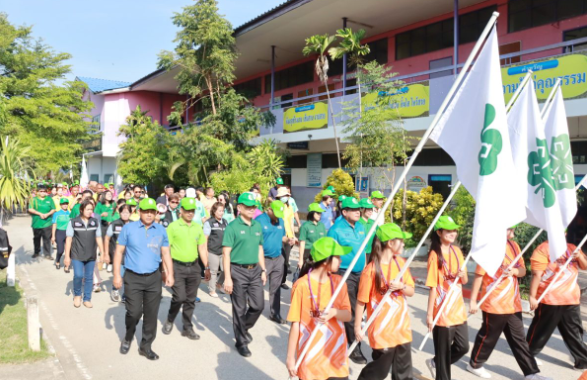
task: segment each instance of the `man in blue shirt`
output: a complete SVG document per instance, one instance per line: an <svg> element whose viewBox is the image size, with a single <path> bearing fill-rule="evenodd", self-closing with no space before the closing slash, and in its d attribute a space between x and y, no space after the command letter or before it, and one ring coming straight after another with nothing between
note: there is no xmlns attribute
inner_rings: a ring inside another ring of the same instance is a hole
<svg viewBox="0 0 587 380"><path fill-rule="evenodd" d="M168 238L165 228L160 224L154 223L157 212L156 201L150 198L144 198L139 202L140 220L126 224L119 235L114 260L114 275L113 284L115 288L120 289L122 285L120 271L123 254L125 255L125 269L124 282L126 301L126 334L120 348L121 354L127 354L134 336L138 322L143 318L142 338L139 349L139 354L150 360L156 360L160 357L150 349L156 336L158 312L162 296L162 274L159 266L163 263L163 270L166 274L165 286L172 287L174 283L173 265L170 254Z"/></svg>
<svg viewBox="0 0 587 380"><path fill-rule="evenodd" d="M327 190L322 191L322 201L319 206L325 211L321 215L321 221L325 226L328 231L333 224L334 218L334 211L331 205L333 198L334 194L331 190L325 189Z"/></svg>
<svg viewBox="0 0 587 380"><path fill-rule="evenodd" d="M366 237L366 232L363 225L359 222L360 216L360 205L356 198L352 197L346 197L342 203L342 218L337 220L328 232L327 236L335 239L341 246L352 247L352 251L348 254L341 257L341 264L338 274L342 276L350 266L352 261L359 253L359 249ZM345 327L348 343L351 344L356 340L354 330L355 309L361 273L365 266L366 262L365 250L362 250L358 259L346 281L350 301L352 310L352 320L345 323ZM367 362L361 351L359 343L349 357L354 362L358 364L366 364Z"/></svg>
<svg viewBox="0 0 587 380"><path fill-rule="evenodd" d="M263 247L265 260L266 274L269 282L270 302L270 320L283 325L287 322L280 316L280 296L281 284L284 271L284 257L282 254L282 244L287 243L292 244L291 240L286 235L283 217L284 215L284 204L280 201L273 201L265 213L258 216L255 220L261 224L263 235Z"/></svg>

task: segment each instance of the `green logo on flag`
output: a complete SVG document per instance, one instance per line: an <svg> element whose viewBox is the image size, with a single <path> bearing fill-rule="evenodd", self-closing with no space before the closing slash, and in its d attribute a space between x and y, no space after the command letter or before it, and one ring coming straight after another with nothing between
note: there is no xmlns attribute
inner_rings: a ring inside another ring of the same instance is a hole
<svg viewBox="0 0 587 380"><path fill-rule="evenodd" d="M490 104L486 104L485 110L484 125L481 135L482 146L478 158L480 166L480 175L483 176L492 174L497 169L498 163L498 156L502 149L502 138L500 132L495 129L486 129L492 124L495 119L496 113L495 108Z"/></svg>

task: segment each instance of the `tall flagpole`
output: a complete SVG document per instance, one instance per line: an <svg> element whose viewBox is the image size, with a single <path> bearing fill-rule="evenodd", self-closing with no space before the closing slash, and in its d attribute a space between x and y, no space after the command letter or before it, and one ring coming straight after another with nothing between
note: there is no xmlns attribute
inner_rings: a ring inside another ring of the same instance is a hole
<svg viewBox="0 0 587 380"><path fill-rule="evenodd" d="M477 42L443 102L440 107L431 124L424 134L421 140L417 146L393 188L382 210L369 230L364 240L345 273L341 281L332 296L324 311L325 314L331 309L333 304L359 258L378 225L380 219L384 217L385 212L391 203L395 195L401 186L409 170L413 165L416 158L423 148L424 145L428 139L464 78L475 57L492 29L499 15L498 11L493 13L491 17ZM306 343L304 348L298 356L295 367L296 371L298 369L315 338L318 332L325 325L321 323L317 323Z"/></svg>

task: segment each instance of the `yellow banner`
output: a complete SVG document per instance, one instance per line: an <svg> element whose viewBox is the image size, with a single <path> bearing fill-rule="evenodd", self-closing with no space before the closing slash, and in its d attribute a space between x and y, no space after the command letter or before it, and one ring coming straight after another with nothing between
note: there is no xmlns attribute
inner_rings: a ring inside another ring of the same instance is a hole
<svg viewBox="0 0 587 380"><path fill-rule="evenodd" d="M328 127L328 105L323 102L318 102L312 104L289 108L283 113L283 128L285 133L297 132L304 130L320 129Z"/></svg>
<svg viewBox="0 0 587 380"><path fill-rule="evenodd" d="M379 97L385 96L389 97L389 101L392 108L397 109L399 114L403 118L417 117L421 116L429 111L429 86L421 84L414 84L400 88L396 92L389 94L382 91L378 93L368 93L362 97L362 105L365 110L369 109Z"/></svg>

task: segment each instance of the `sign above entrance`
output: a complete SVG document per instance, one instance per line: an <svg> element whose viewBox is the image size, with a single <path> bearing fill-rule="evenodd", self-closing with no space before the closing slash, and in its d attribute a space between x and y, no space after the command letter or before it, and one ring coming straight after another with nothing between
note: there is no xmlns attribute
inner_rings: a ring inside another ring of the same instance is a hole
<svg viewBox="0 0 587 380"><path fill-rule="evenodd" d="M363 96L361 101L364 109L372 108L377 98L384 97L389 97L389 100L391 107L398 110L400 117L404 118L417 117L422 116L429 112L430 107L429 96L429 86L426 84L417 83L403 87L392 93L381 91L377 93L369 93Z"/></svg>
<svg viewBox="0 0 587 380"><path fill-rule="evenodd" d="M426 182L422 177L418 176L412 176L407 182L407 187L409 191L419 192L424 188L427 186Z"/></svg>
<svg viewBox="0 0 587 380"><path fill-rule="evenodd" d="M308 141L305 141L301 142L297 142L287 143L287 147L288 149L303 150L308 150L309 148L309 143Z"/></svg>
<svg viewBox="0 0 587 380"><path fill-rule="evenodd" d="M290 108L285 111L283 115L283 128L285 133L289 133L308 130L327 128L328 124L328 105L323 102L318 102L312 104Z"/></svg>

